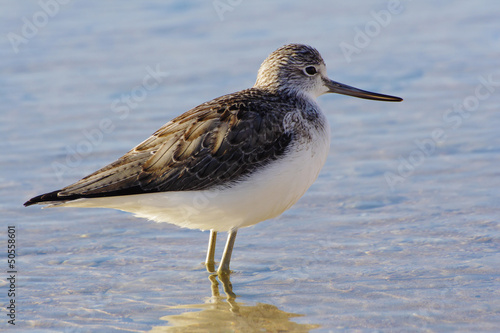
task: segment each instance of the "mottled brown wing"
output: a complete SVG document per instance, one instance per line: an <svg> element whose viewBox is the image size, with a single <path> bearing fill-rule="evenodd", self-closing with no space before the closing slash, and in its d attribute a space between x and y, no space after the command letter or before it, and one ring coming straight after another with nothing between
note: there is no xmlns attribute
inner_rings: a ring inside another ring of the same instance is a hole
<svg viewBox="0 0 500 333"><path fill-rule="evenodd" d="M151 192L200 190L219 185L229 185L246 177L258 168L267 164L284 154L292 139L291 134L285 131L283 121L286 112L276 112L276 108L293 107L289 105L283 105L271 96L267 98L250 89L239 93L222 97L201 105L172 120L139 145L116 161L75 183L60 190L33 198L27 204L49 201L68 200L84 197L92 197L135 194Z"/></svg>

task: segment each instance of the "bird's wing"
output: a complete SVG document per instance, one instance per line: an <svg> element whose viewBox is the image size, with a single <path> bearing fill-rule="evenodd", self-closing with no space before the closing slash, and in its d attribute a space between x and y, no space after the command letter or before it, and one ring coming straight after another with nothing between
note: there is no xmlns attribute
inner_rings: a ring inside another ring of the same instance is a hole
<svg viewBox="0 0 500 333"><path fill-rule="evenodd" d="M284 127L283 120L286 112L279 113L274 109L281 106L272 101L267 103L257 102L245 95L238 99L231 94L232 98L222 97L201 105L170 121L157 131L153 135L116 161L75 183L57 191L57 200L71 200L76 198L134 194L152 192L200 190L237 181L283 154L291 142L292 136ZM37 202L50 201L42 199L43 194Z"/></svg>

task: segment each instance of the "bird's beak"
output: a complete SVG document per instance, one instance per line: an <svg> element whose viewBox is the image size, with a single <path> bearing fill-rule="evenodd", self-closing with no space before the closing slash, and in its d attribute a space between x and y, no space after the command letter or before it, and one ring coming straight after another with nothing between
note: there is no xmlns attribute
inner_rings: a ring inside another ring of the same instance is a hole
<svg viewBox="0 0 500 333"><path fill-rule="evenodd" d="M365 99L385 101L392 102L399 102L403 100L402 98L393 96L376 93L363 90L359 89L340 83L328 79L324 79L325 85L328 89L327 93L336 93L356 97Z"/></svg>

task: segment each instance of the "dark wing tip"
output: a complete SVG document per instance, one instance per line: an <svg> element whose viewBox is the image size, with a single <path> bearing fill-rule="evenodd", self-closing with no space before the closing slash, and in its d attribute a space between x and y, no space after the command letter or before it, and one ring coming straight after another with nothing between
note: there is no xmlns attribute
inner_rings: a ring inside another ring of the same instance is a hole
<svg viewBox="0 0 500 333"><path fill-rule="evenodd" d="M142 189L140 186L133 186L131 187L117 190L107 191L100 192L87 194L83 193L79 194L75 194L60 196L59 194L64 190L58 190L40 195L34 197L25 202L23 206L30 206L36 204L51 204L57 202L61 202L70 201L82 198L89 198L104 197L117 196L139 194L155 192L159 192L157 189L147 190Z"/></svg>
<svg viewBox="0 0 500 333"><path fill-rule="evenodd" d="M60 191L61 190L56 190L58 191L55 191L36 196L30 199L23 204L26 207L36 204L41 203L53 201L58 201L67 200L67 198L65 199L62 198L57 195Z"/></svg>

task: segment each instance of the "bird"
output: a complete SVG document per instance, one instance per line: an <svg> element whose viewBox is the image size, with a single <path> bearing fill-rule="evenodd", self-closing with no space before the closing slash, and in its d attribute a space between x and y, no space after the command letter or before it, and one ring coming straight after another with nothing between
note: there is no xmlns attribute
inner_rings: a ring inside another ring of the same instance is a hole
<svg viewBox="0 0 500 333"><path fill-rule="evenodd" d="M61 189L36 196L25 202L25 206L36 204L60 207L111 208L132 213L136 216L158 222L165 222L190 229L211 230L205 264L208 271L227 276L231 273L230 262L238 230L276 217L294 205L314 182L326 161L330 145L330 127L326 117L315 100L320 94L335 93L366 99L400 103L403 98L361 90L329 79L323 58L315 48L302 44L287 44L272 52L261 64L254 87L216 98L193 108L168 122L146 139L117 160L76 182ZM218 232L228 232L226 244L217 270L215 270L215 246Z"/></svg>

